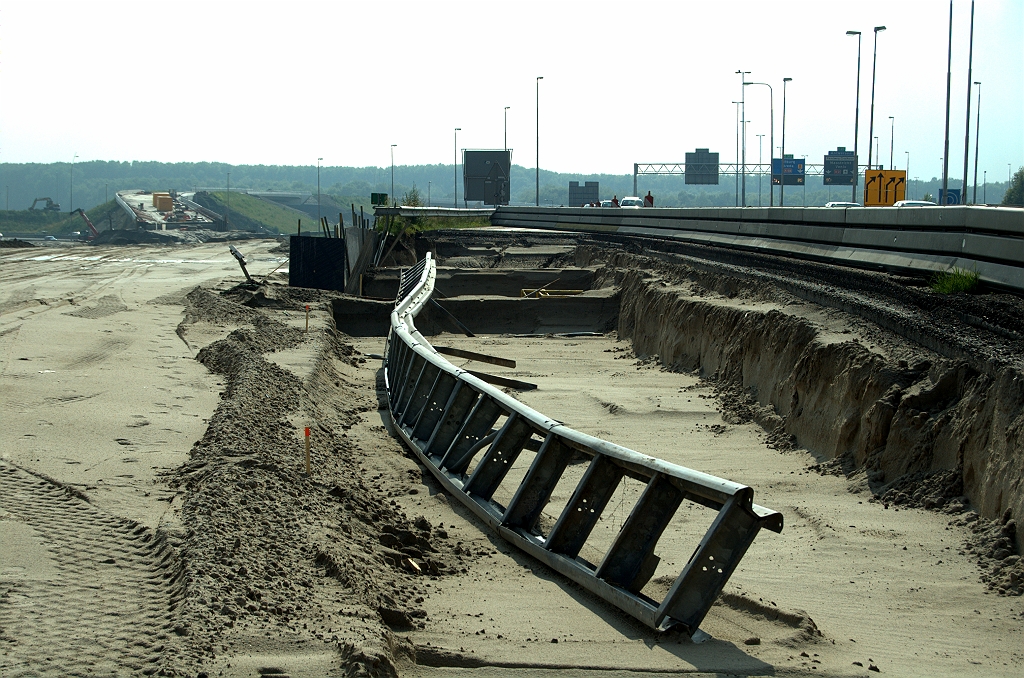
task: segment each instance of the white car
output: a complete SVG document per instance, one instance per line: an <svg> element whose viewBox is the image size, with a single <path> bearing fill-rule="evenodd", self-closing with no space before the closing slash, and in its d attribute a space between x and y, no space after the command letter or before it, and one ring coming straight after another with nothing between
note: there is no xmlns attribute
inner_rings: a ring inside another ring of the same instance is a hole
<svg viewBox="0 0 1024 678"><path fill-rule="evenodd" d="M607 208L613 207L613 204L611 200L603 200L601 201L600 202L600 207Z"/></svg>
<svg viewBox="0 0 1024 678"><path fill-rule="evenodd" d="M861 203L851 202L845 202L837 201L835 202L827 202L825 205L826 208L845 208L862 207Z"/></svg>
<svg viewBox="0 0 1024 678"><path fill-rule="evenodd" d="M620 200L619 206L623 208L644 208L644 203L643 199L638 197L632 196L627 196Z"/></svg>
<svg viewBox="0 0 1024 678"><path fill-rule="evenodd" d="M893 207L918 207L937 206L937 204L933 202L920 200L904 200L902 201L898 201L894 203Z"/></svg>

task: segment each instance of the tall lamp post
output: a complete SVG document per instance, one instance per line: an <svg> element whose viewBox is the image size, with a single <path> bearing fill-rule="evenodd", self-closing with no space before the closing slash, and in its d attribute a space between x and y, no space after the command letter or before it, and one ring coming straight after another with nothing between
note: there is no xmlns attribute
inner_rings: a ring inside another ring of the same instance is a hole
<svg viewBox="0 0 1024 678"><path fill-rule="evenodd" d="M544 76L537 76L536 79L536 206L539 206L539 82Z"/></svg>
<svg viewBox="0 0 1024 678"><path fill-rule="evenodd" d="M394 149L398 144L390 144L391 160L391 195L393 204L396 204L396 198L394 192Z"/></svg>
<svg viewBox="0 0 1024 678"><path fill-rule="evenodd" d="M742 158L741 162L742 180L742 198L741 203L744 208L746 206L745 191L746 178L745 165L746 135L745 100L745 84L746 86L745 76L750 73L739 70L735 73L741 75L741 116Z"/></svg>
<svg viewBox="0 0 1024 678"><path fill-rule="evenodd" d="M428 181L428 207L432 206L431 205L431 181Z"/></svg>
<svg viewBox="0 0 1024 678"><path fill-rule="evenodd" d="M320 172L320 164L323 158L319 157L317 161L317 173L318 203L318 225L322 219L321 212L321 195Z"/></svg>
<svg viewBox="0 0 1024 678"><path fill-rule="evenodd" d="M856 104L855 105L855 141L854 145L855 167L855 173L851 199L852 202L857 202L857 190L859 179L859 167L857 166L859 131L859 99L861 75L861 32L851 30L846 33L848 35L856 35L858 39L857 62Z"/></svg>
<svg viewBox="0 0 1024 678"><path fill-rule="evenodd" d="M967 81L967 95L965 123L965 141L961 204L966 204L967 185L969 161L969 141L971 102L972 73L973 57L974 2L972 0L971 11L970 42Z"/></svg>
<svg viewBox="0 0 1024 678"><path fill-rule="evenodd" d="M508 149L507 140L507 112L510 107L505 105L504 110L504 148L507 152Z"/></svg>
<svg viewBox="0 0 1024 678"><path fill-rule="evenodd" d="M792 78L783 78L783 104L782 127L781 163L780 174L780 206L784 206L785 167L785 129L786 107L786 86L788 82L792 81Z"/></svg>
<svg viewBox="0 0 1024 678"><path fill-rule="evenodd" d="M735 182L735 200L734 205L738 207L740 204L740 190L739 183L740 181L738 168L740 163L740 119L741 121L740 111L741 101L733 101L732 103L736 105L736 171L734 172Z"/></svg>
<svg viewBox="0 0 1024 678"><path fill-rule="evenodd" d="M981 88L981 82L975 81L974 84L978 86L977 108L976 119L976 131L975 138L976 142L974 172L974 188L972 202L976 204L978 160L980 132L980 110Z"/></svg>
<svg viewBox="0 0 1024 678"><path fill-rule="evenodd" d="M909 158L910 154L909 151L905 151L906 159L906 187L905 191L906 199L911 199L909 192L909 183L910 179L909 168Z"/></svg>
<svg viewBox="0 0 1024 678"><path fill-rule="evenodd" d="M940 205L945 205L948 201L948 167L949 145L950 117L951 81L952 28L953 26L953 0L950 0L947 69L946 115L945 122L944 149L942 176L942 190L940 194Z"/></svg>
<svg viewBox="0 0 1024 678"><path fill-rule="evenodd" d="M758 175L758 206L762 208L762 182L763 170L761 166L762 164L762 145L764 133L755 135L759 138Z"/></svg>
<svg viewBox="0 0 1024 678"><path fill-rule="evenodd" d="M868 169L871 169L872 163L871 144L873 137L873 120L875 104L875 87L877 67L877 38L879 32L886 30L886 26L876 26L874 29L874 49L872 75L871 104L870 111L869 138L869 148Z"/></svg>
<svg viewBox="0 0 1024 678"><path fill-rule="evenodd" d="M773 90L770 84L761 82L745 82L744 85L762 85L769 88L770 96L770 152L775 148L774 143L774 119L773 96ZM774 206L774 190L772 189L770 200L770 206ZM760 205L760 196L759 198L759 207Z"/></svg>
<svg viewBox="0 0 1024 678"><path fill-rule="evenodd" d="M70 209L69 213L74 212L73 203L73 173L75 160L77 159L77 154L74 154L71 165L70 178Z"/></svg>
<svg viewBox="0 0 1024 678"><path fill-rule="evenodd" d="M890 120L891 124L890 147L890 162L889 169L892 170L894 169L893 159L894 139L894 116L888 116Z"/></svg>
<svg viewBox="0 0 1024 678"><path fill-rule="evenodd" d="M454 205L457 209L457 198L458 194L457 185L457 163L458 159L457 154L457 132L462 130L460 128L454 128L454 197Z"/></svg>

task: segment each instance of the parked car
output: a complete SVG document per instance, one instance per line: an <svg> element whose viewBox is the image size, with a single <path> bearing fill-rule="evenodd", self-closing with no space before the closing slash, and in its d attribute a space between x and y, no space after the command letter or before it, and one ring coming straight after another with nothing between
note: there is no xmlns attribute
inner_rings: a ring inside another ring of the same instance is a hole
<svg viewBox="0 0 1024 678"><path fill-rule="evenodd" d="M834 202L827 202L825 205L826 208L845 208L862 207L861 203L852 202L848 202L836 201Z"/></svg>
<svg viewBox="0 0 1024 678"><path fill-rule="evenodd" d="M620 207L627 208L644 208L644 202L642 198L634 196L628 196L620 199Z"/></svg>
<svg viewBox="0 0 1024 678"><path fill-rule="evenodd" d="M933 202L920 200L904 200L902 201L898 201L894 203L893 207L918 207L937 206L937 204Z"/></svg>

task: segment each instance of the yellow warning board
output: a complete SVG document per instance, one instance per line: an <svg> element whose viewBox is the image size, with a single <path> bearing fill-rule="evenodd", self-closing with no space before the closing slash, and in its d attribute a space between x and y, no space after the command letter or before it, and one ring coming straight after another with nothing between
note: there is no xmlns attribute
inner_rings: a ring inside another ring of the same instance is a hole
<svg viewBox="0 0 1024 678"><path fill-rule="evenodd" d="M864 206L892 206L895 202L905 200L906 186L906 170L867 170L865 174L864 189Z"/></svg>

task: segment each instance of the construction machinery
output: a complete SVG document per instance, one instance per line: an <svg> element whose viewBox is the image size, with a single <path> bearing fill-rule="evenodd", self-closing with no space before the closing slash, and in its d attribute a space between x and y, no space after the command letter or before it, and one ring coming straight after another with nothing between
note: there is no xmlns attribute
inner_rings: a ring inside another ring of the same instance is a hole
<svg viewBox="0 0 1024 678"><path fill-rule="evenodd" d="M36 198L29 210L35 210L38 203L45 202L45 205L42 209L42 211L48 211L59 212L61 209L59 204L54 202L50 197L42 197L40 198Z"/></svg>
<svg viewBox="0 0 1024 678"><path fill-rule="evenodd" d="M99 233L89 218L86 214L83 209L78 208L71 213L78 213L86 223L90 231L90 235L85 238L90 241L97 237Z"/></svg>

